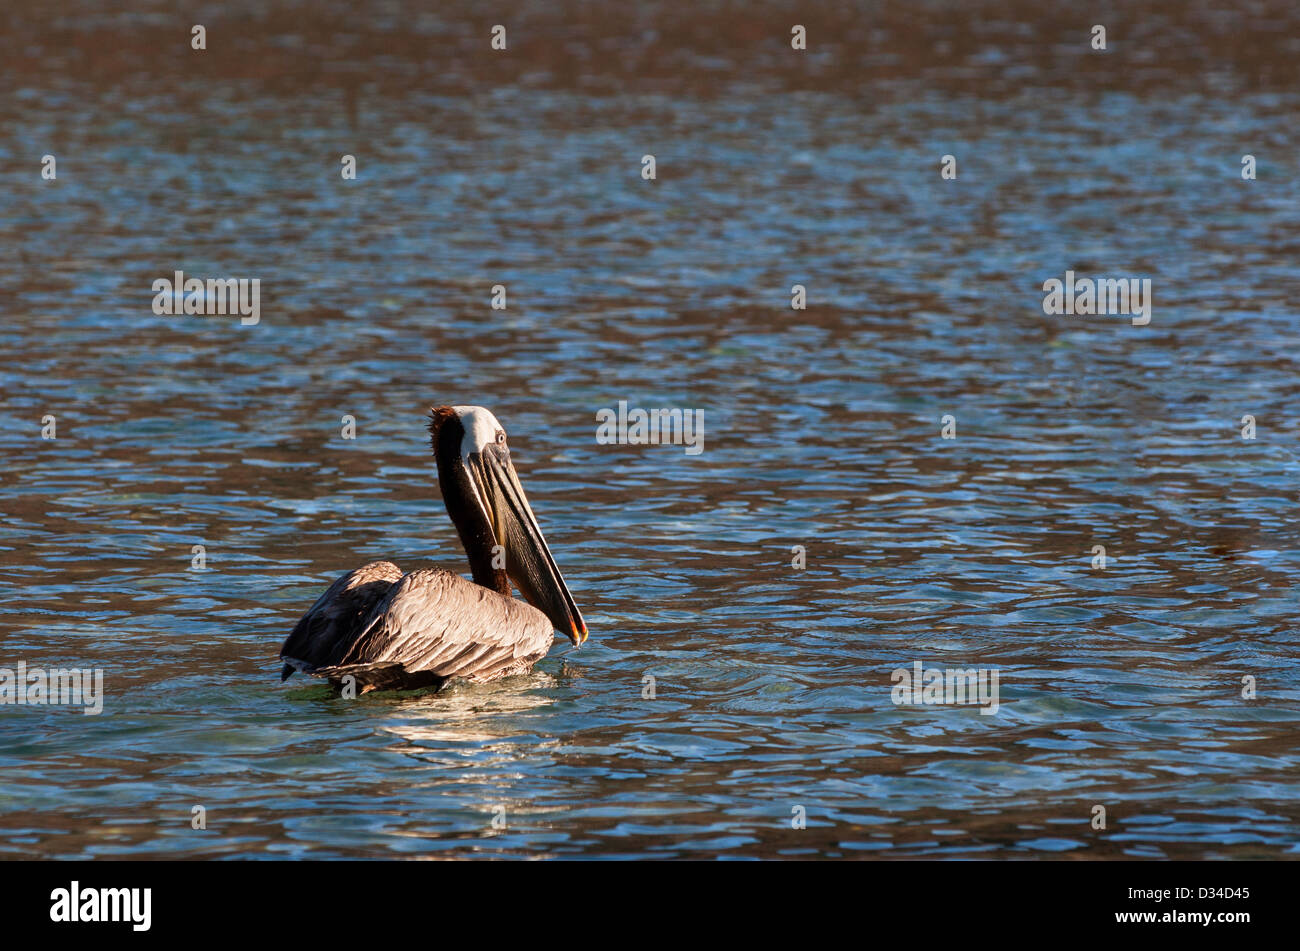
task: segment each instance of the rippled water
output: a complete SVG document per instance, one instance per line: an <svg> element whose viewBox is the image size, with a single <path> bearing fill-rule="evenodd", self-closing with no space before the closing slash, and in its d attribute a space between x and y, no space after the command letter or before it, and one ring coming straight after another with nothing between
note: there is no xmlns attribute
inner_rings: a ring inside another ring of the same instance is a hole
<svg viewBox="0 0 1300 951"><path fill-rule="evenodd" d="M0 706L0 856L1295 856L1300 853L1297 450L1300 261L1295 11L1259 8L1236 25L1264 46L1244 46L1201 4L1116 21L1108 65L1095 67L1077 16L974 4L912 21L898 5L811 32L806 72L784 45L795 12L729 18L726 6L650 4L609 19L531 4L520 14L516 58L494 76L482 17L456 3L438 14L385 13L314 32L287 12L211 25L207 59L196 67L163 7L31 22L8 10L0 115L0 598L0 665L103 667L107 697L100 717L61 708ZM280 685L275 655L287 631L331 579L371 559L465 569L439 497L421 414L442 402L483 403L506 424L522 481L592 633L580 652L561 641L528 678L347 702L300 677ZM1152 323L1044 316L1041 284L1066 272L1153 280ZM192 276L261 278L262 322L153 315L151 282L180 269ZM703 409L706 449L597 445L595 412L618 403ZM1001 708L895 706L890 671L914 664L998 670ZM339 178L341 154L357 155L358 181ZM57 155L58 181L39 179L42 154ZM807 285L808 310L789 309L793 283ZM1259 181L1238 174L1245 152L1259 158ZM944 153L958 157L956 182L937 174ZM488 307L496 283L508 286L508 310ZM645 153L657 156L658 180L639 177ZM190 828L193 805L207 807L207 831ZM40 438L44 415L57 416L57 440ZM206 570L191 570L192 545L206 546Z"/></svg>

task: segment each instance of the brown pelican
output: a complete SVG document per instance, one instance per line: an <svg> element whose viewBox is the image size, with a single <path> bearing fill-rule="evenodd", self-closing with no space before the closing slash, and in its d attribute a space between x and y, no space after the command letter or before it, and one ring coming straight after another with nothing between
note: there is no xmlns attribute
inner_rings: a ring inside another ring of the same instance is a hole
<svg viewBox="0 0 1300 951"><path fill-rule="evenodd" d="M281 648L282 681L298 669L344 687L351 676L359 694L376 689L440 688L453 677L481 683L528 671L548 652L557 629L579 647L587 638L587 628L554 562L511 463L504 430L490 411L478 406L445 406L432 409L428 426L444 503L468 556L473 582L443 569L420 569L404 575L391 561L372 562L337 578L299 622ZM512 580L528 604L510 597Z"/></svg>

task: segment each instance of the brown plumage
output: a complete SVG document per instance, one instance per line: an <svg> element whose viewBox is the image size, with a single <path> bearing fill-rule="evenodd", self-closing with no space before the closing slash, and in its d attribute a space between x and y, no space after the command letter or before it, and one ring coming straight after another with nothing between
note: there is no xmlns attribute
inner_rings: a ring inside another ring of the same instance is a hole
<svg viewBox="0 0 1300 951"><path fill-rule="evenodd" d="M341 662L350 645L364 628L374 608L402 576L400 569L390 561L373 562L344 574L332 584L298 623L283 645L281 654L287 661L282 669L281 680L287 679L295 671L332 666Z"/></svg>
<svg viewBox="0 0 1300 951"><path fill-rule="evenodd" d="M454 677L480 684L527 671L550 650L554 629L564 630L578 647L586 637L586 628L545 543L513 469L500 425L491 414L479 407L441 407L432 411L430 429L444 502L465 547L474 578L473 582L443 569L420 569L405 575L390 561L373 562L337 578L300 621L281 647L282 681L298 670L327 679L338 688L353 684L359 694L378 689L440 688ZM531 604L509 597L512 580Z"/></svg>
<svg viewBox="0 0 1300 951"><path fill-rule="evenodd" d="M526 604L477 585L444 569L421 569L406 575L390 587L342 658L315 671L339 686L350 671L360 684L378 688L381 679L393 675L392 666L426 675L433 686L459 676L477 684L528 671L549 652L553 639L552 623L542 612ZM357 672L352 665L367 665L373 669Z"/></svg>

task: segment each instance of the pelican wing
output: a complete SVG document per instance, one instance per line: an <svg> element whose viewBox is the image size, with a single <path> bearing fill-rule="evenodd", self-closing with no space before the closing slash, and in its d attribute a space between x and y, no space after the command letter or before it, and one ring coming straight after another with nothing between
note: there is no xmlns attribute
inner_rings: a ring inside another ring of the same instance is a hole
<svg viewBox="0 0 1300 951"><path fill-rule="evenodd" d="M541 611L442 569L423 569L403 576L374 608L367 623L344 656L328 671L317 671L333 681L350 671L386 671L389 678L397 664L411 680L441 682L457 676L481 683L526 670L549 651L553 638L553 624Z"/></svg>
<svg viewBox="0 0 1300 951"><path fill-rule="evenodd" d="M285 662L281 680L287 679L295 670L309 671L338 663L360 632L376 606L402 576L400 569L391 562L381 561L367 564L338 578L303 616L282 646L280 657Z"/></svg>

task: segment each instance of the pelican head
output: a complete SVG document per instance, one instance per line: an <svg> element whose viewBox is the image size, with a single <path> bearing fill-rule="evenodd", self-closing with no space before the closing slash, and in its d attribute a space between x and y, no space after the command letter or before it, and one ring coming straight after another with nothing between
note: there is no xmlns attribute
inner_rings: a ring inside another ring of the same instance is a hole
<svg viewBox="0 0 1300 951"><path fill-rule="evenodd" d="M504 429L491 412L480 406L439 406L431 410L429 429L444 502L466 550L475 582L509 597L511 580L526 601L544 613L555 628L579 647L588 637L586 625L554 561L518 479L510 457Z"/></svg>

